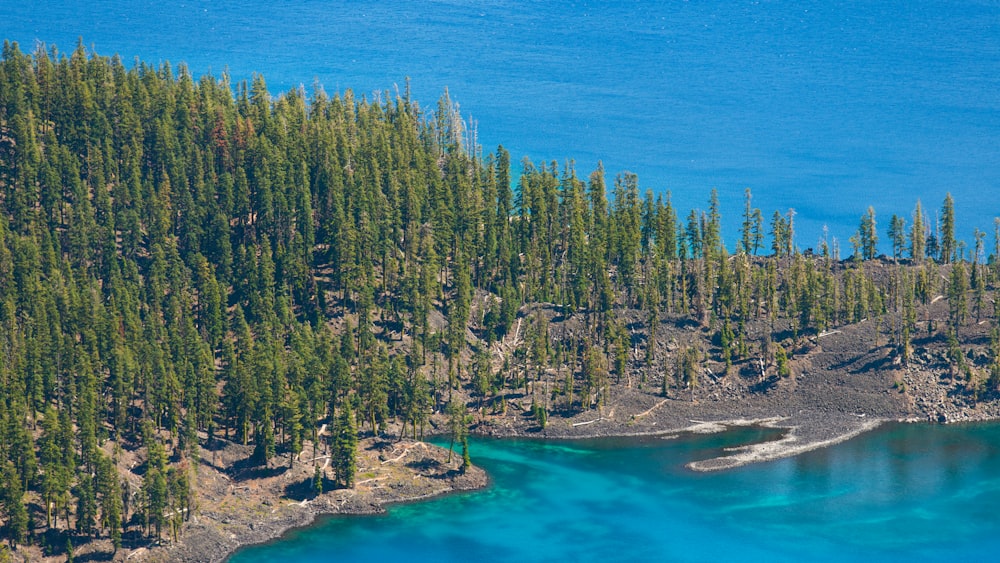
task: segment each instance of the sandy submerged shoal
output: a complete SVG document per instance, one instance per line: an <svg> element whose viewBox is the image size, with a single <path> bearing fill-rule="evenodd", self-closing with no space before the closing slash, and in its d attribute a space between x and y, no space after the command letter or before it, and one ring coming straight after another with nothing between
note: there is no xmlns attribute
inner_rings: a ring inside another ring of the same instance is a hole
<svg viewBox="0 0 1000 563"><path fill-rule="evenodd" d="M800 373L763 393L752 390L753 381L734 376L708 381L699 390L671 391L669 395L621 386L613 387L605 407L560 412L554 403L548 425L542 430L530 413L531 396L503 397L509 406L504 415L491 415L488 407L479 413L472 430L475 435L503 438L570 439L717 433L733 427L761 426L780 430L779 439L731 447L715 458L690 462L687 466L692 471L719 471L793 456L841 443L889 422L960 422L1000 420L1000 399L978 402L964 401L957 383L942 377L941 370L926 367L890 372L867 368L879 358L854 348L855 338L837 346L837 335L824 340L824 349L805 356ZM305 463L276 477L244 478L225 469L251 453L230 445L226 451L233 457L201 474L202 499L206 501L177 544L135 551L129 561L223 561L241 547L274 540L292 528L310 525L318 515L378 513L388 504L419 501L430 496L485 487L489 479L484 470L475 467L467 476L457 476L457 459L446 462L447 451L424 443L368 438L355 489L334 491L303 503L290 501L295 489L312 474L312 463ZM448 479L430 474L431 466L450 475Z"/></svg>
<svg viewBox="0 0 1000 563"><path fill-rule="evenodd" d="M851 439L863 433L876 429L885 421L878 419L859 419L856 424L845 424L840 428L841 433L830 436L829 428L821 432L809 426L784 425L782 419L765 419L757 421L724 421L713 424L724 430L731 426L741 426L754 425L786 429L784 435L779 439L729 448L732 454L709 459L691 462L686 465L690 470L705 472L730 469L754 463L770 461L794 456L810 451L834 445ZM686 430L700 433L702 424Z"/></svg>
<svg viewBox="0 0 1000 563"><path fill-rule="evenodd" d="M579 427L574 428L575 432L565 434L559 433L547 434L545 439L607 439L648 436L674 437L685 434L715 434L741 427L757 427L770 428L782 431L780 439L734 446L726 449L729 454L685 464L688 469L700 472L720 471L794 456L810 451L839 444L874 429L895 419L840 414L799 412L794 415L724 418L713 420L691 419L683 423L672 421L657 429L652 425L646 429L631 431L609 431L601 427L590 428L585 432L581 432ZM532 436L530 433L511 435Z"/></svg>
<svg viewBox="0 0 1000 563"><path fill-rule="evenodd" d="M386 506L397 503L415 502L450 493L479 489L488 486L489 478L483 469L474 467L463 476L450 469L447 479L428 475L432 488L398 475L391 481L372 486L373 477L358 490L341 490L304 502L293 502L271 495L249 501L266 503L264 511L244 510L210 511L200 515L190 524L179 543L147 550L139 549L131 554L130 561L222 562L242 547L278 540L289 530L312 525L317 517L328 515L364 515L384 512ZM637 436L676 436L684 434L710 434L724 432L736 427L764 427L783 431L779 439L727 448L726 455L687 463L686 468L699 472L723 471L747 465L790 457L843 442L875 429L887 422L924 422L923 418L878 418L849 413L817 412L802 410L790 415L722 418L715 420L692 418L682 423L676 419L650 422L649 427L632 431L612 425L618 432L597 423L575 427L567 420L562 421L568 432L545 434L546 439L611 438ZM404 453L424 459L436 459L443 464L446 449L417 443ZM508 437L541 437L539 433L521 430L506 433ZM393 449L379 465L399 461ZM983 420L995 419L983 411ZM612 422L612 418L599 422Z"/></svg>

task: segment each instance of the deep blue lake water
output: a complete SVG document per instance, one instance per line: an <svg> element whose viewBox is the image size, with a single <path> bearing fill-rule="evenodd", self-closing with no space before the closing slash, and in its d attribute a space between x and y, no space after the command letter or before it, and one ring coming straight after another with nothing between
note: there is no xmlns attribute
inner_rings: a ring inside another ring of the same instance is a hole
<svg viewBox="0 0 1000 563"><path fill-rule="evenodd" d="M350 88L368 97L411 79L415 97L430 108L446 86L463 111L479 122L479 139L489 150L502 142L516 159L575 161L584 178L602 159L610 175L626 170L638 173L641 189L671 190L680 210L706 206L710 188L719 189L729 245L735 242L744 188L751 188L767 219L774 210L795 208L799 247L815 246L825 224L848 255L848 240L868 204L875 205L882 241L892 213L909 216L918 197L933 216L949 190L955 198L959 233L967 241L976 227L991 233L1000 206L1000 4L996 0L772 1L465 1L189 0L165 3L151 0L0 1L0 35L31 50L37 40L70 52L80 37L100 55L119 54L126 60L186 62L195 74L228 70L235 81L263 72L273 93L318 82L330 93Z"/></svg>
<svg viewBox="0 0 1000 563"><path fill-rule="evenodd" d="M955 426L889 425L850 441L795 457L719 473L699 474L682 467L689 461L711 457L723 446L764 438L765 432L744 428L722 435L567 442L473 440L471 447L474 462L484 467L494 479L490 489L394 507L384 516L327 518L315 527L294 531L276 543L244 550L231 558L230 563L352 561L788 561L995 561L1000 554L1000 424Z"/></svg>

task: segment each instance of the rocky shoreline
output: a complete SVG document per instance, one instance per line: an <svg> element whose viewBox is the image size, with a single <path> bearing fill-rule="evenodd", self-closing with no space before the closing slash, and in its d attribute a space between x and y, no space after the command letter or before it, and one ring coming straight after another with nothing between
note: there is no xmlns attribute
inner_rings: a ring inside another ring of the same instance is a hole
<svg viewBox="0 0 1000 563"><path fill-rule="evenodd" d="M200 471L198 478L204 505L185 527L179 541L135 549L120 560L151 562L222 562L242 547L276 540L290 529L308 526L320 515L363 515L383 513L390 504L416 501L460 491L479 489L488 485L488 477L482 469L474 466L462 473L460 455L448 456L448 450L422 442L405 441L393 442L370 438L361 442L357 480L354 488L331 490L311 499L308 492L313 466L306 463L297 468L270 468L273 475L230 478L210 467Z"/></svg>
<svg viewBox="0 0 1000 563"><path fill-rule="evenodd" d="M234 502L227 509L202 511L189 522L179 542L132 551L124 560L155 562L222 562L242 547L277 540L289 530L311 525L319 515L365 515L382 513L389 504L421 501L436 496L487 487L489 479L484 470L474 466L465 475L458 473L457 458L447 469L433 476L414 474L411 480L399 478L379 486L366 486L373 482L361 483L354 490L335 490L315 498L294 502L280 496L257 499L262 510L233 510ZM607 418L575 420L586 415L554 421L543 433L527 428L482 427L481 433L495 437L525 437L549 439L580 439L720 432L736 426L762 426L784 430L782 437L776 440L731 448L727 455L689 463L687 467L694 471L716 471L793 456L846 441L889 421L912 422L938 422L936 415L891 418L804 410L787 416L768 416L702 419L690 418L683 422L667 417L654 418L643 424L637 424L634 415L629 415L625 424L616 423L614 412ZM444 463L448 451L422 442L406 442L404 448L425 450L414 465L433 466ZM975 414L954 407L945 411L949 422L999 420L992 408L981 408ZM710 415L709 405L694 405L691 412ZM380 462L395 459L382 454ZM377 441L369 439L371 450ZM249 495L241 500L251 502Z"/></svg>
<svg viewBox="0 0 1000 563"><path fill-rule="evenodd" d="M729 426L760 425L783 429L785 434L776 441L740 447L719 458L691 463L688 468L699 471L716 471L786 457L845 441L889 421L951 423L1000 420L1000 397L975 397L969 390L968 381L956 376L939 339L928 337L915 350L911 361L904 365L889 346L861 346L879 341L873 323L861 323L803 339L792 358L790 378L764 380L748 369L732 370L720 377L703 377L697 389L671 389L665 397L655 389L613 385L611 398L603 408L551 417L543 429L526 415L485 419L478 432L494 437L523 436L566 439L675 434L673 433L720 431ZM523 398L518 408L527 414L528 397ZM983 363L984 358L971 354L970 361ZM713 365L716 374L724 371L724 366Z"/></svg>
<svg viewBox="0 0 1000 563"><path fill-rule="evenodd" d="M540 396L530 393L503 395L477 413L471 432L482 436L575 439L718 432L732 426L762 425L784 431L777 440L731 448L719 457L692 462L687 467L694 471L716 471L788 457L848 440L890 421L943 423L1000 420L1000 400L994 397L971 397L966 384L955 375L939 345L918 348L910 365L903 365L888 346L862 347L858 343L878 341L870 323L862 323L805 339L791 358L791 375L783 379L756 377L754 370L736 369L724 372L719 365L709 367L724 375L703 378L698 388L670 389L665 397L656 385L613 384L609 399L601 408L564 411L553 401L545 406L550 415L543 429L529 407ZM419 442L367 438L362 444L356 488L330 491L314 499L308 497L306 481L311 477L316 456L286 470L275 467L235 474L230 469L250 453L230 444L198 477L203 503L177 543L133 550L123 561L223 561L240 547L274 540L290 529L309 525L320 515L380 513L386 505L487 486L489 477L477 466L464 475L458 471L459 455L447 463L447 450ZM430 422L439 427L445 423L439 413ZM206 451L204 460L219 454Z"/></svg>

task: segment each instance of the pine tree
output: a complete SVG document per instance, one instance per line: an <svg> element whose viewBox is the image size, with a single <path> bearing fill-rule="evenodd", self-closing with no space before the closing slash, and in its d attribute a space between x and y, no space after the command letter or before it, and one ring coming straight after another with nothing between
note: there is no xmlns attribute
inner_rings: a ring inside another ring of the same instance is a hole
<svg viewBox="0 0 1000 563"><path fill-rule="evenodd" d="M895 214L893 214L890 220L890 224L887 233L892 245L892 254L894 262L898 262L901 257L906 244L905 219Z"/></svg>
<svg viewBox="0 0 1000 563"><path fill-rule="evenodd" d="M320 496L323 492L323 475L319 466L320 465L315 465L312 480L311 487L314 498Z"/></svg>
<svg viewBox="0 0 1000 563"><path fill-rule="evenodd" d="M449 454L447 462L450 463L455 442L463 443L463 459L467 454L467 446L465 443L467 432L467 422L464 405L456 401L450 401L445 409L448 416L448 424L450 433Z"/></svg>
<svg viewBox="0 0 1000 563"><path fill-rule="evenodd" d="M787 222L780 212L775 211L772 217L771 227L772 243L772 251L774 255L779 257L787 255L789 232L789 228Z"/></svg>
<svg viewBox="0 0 1000 563"><path fill-rule="evenodd" d="M698 371L701 355L698 349L693 346L687 346L677 358L676 377L679 383L692 390L699 386L699 382Z"/></svg>
<svg viewBox="0 0 1000 563"><path fill-rule="evenodd" d="M723 248L720 204L717 191L714 187L710 194L709 211L704 219L703 240L703 245L706 258L714 259Z"/></svg>
<svg viewBox="0 0 1000 563"><path fill-rule="evenodd" d="M8 462L3 467L2 475L3 491L0 495L0 502L6 515L6 534L12 547L25 543L28 530L28 513L23 499L24 493L20 477L12 463Z"/></svg>
<svg viewBox="0 0 1000 563"><path fill-rule="evenodd" d="M122 495L120 479L116 468L108 457L101 455L98 462L97 471L97 490L100 496L101 517L100 528L107 531L116 552L121 547L123 510Z"/></svg>
<svg viewBox="0 0 1000 563"><path fill-rule="evenodd" d="M958 262L952 266L948 284L947 295L949 303L949 317L952 332L957 334L958 329L965 321L968 315L967 292L969 288L969 278L963 262Z"/></svg>
<svg viewBox="0 0 1000 563"><path fill-rule="evenodd" d="M602 407L606 398L606 389L609 383L608 364L606 356L598 346L590 346L586 352L583 363L583 374L585 386L584 392L587 397L585 407L590 409L594 402L595 394L597 406Z"/></svg>
<svg viewBox="0 0 1000 563"><path fill-rule="evenodd" d="M877 252L877 244L878 240L875 219L875 212L873 207L869 206L866 212L862 217L857 234L857 238L860 252L860 259L865 260L870 260L874 258Z"/></svg>
<svg viewBox="0 0 1000 563"><path fill-rule="evenodd" d="M741 226L741 234L740 245L737 251L750 254L754 252L753 228L754 226L754 211L751 206L752 197L750 188L745 188L745 205L744 209L743 222Z"/></svg>
<svg viewBox="0 0 1000 563"><path fill-rule="evenodd" d="M462 462L460 470L462 474L466 473L471 466L471 460L469 452L468 438L467 435L463 435L462 440Z"/></svg>
<svg viewBox="0 0 1000 563"><path fill-rule="evenodd" d="M345 400L340 410L340 414L334 428L334 442L331 455L331 459L336 481L344 487L353 488L357 466L357 450L358 438L357 431L349 400Z"/></svg>
<svg viewBox="0 0 1000 563"><path fill-rule="evenodd" d="M921 205L918 199L913 215L913 222L910 231L909 240L910 238L910 255L912 260L916 263L921 263L925 257L926 247L926 229Z"/></svg>
<svg viewBox="0 0 1000 563"><path fill-rule="evenodd" d="M780 378L785 378L789 377L791 372L790 370L789 359L786 350L781 344L777 344L775 350L775 363L777 374Z"/></svg>
<svg viewBox="0 0 1000 563"><path fill-rule="evenodd" d="M954 232L955 228L954 205L953 200L950 193L947 193L942 208L941 223L940 240L938 241L940 253L940 262L945 263L951 263L956 258L957 244Z"/></svg>

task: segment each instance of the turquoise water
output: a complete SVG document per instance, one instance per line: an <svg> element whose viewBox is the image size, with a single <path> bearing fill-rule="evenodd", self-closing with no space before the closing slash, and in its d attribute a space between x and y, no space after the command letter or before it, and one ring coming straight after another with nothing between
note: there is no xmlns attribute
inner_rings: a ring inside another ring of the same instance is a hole
<svg viewBox="0 0 1000 563"><path fill-rule="evenodd" d="M685 470L686 462L711 456L727 445L773 437L773 431L741 429L722 435L567 442L473 440L473 461L486 469L494 480L488 489L393 508L383 516L327 518L315 527L293 532L274 544L247 549L230 558L231 563L274 561L596 561L836 561L869 559L877 561L988 561L1000 558L1000 424L959 426L891 425L836 446L787 459L709 475Z"/></svg>
<svg viewBox="0 0 1000 563"><path fill-rule="evenodd" d="M602 158L611 175L627 169L639 174L641 189L672 190L679 208L705 207L711 187L719 188L729 244L735 243L744 188L750 187L767 219L775 209L796 208L797 241L802 248L815 245L825 224L845 249L867 205L875 205L882 242L892 212L909 216L917 197L931 210L939 208L947 190L954 194L960 235L970 241L974 226L991 233L1000 190L1000 4L994 0L885 0L707 1L679 2L443 0L421 2L297 0L183 0L171 3L146 0L9 0L0 2L0 35L32 49L36 39L70 52L80 37L102 55L120 54L128 65L136 56L153 63L186 61L195 74L228 70L235 81L262 71L274 92L317 82L331 92L351 88L370 97L412 78L414 96L430 108L445 88L480 123L479 139L487 148L503 142L515 158L574 160L585 177Z"/></svg>

